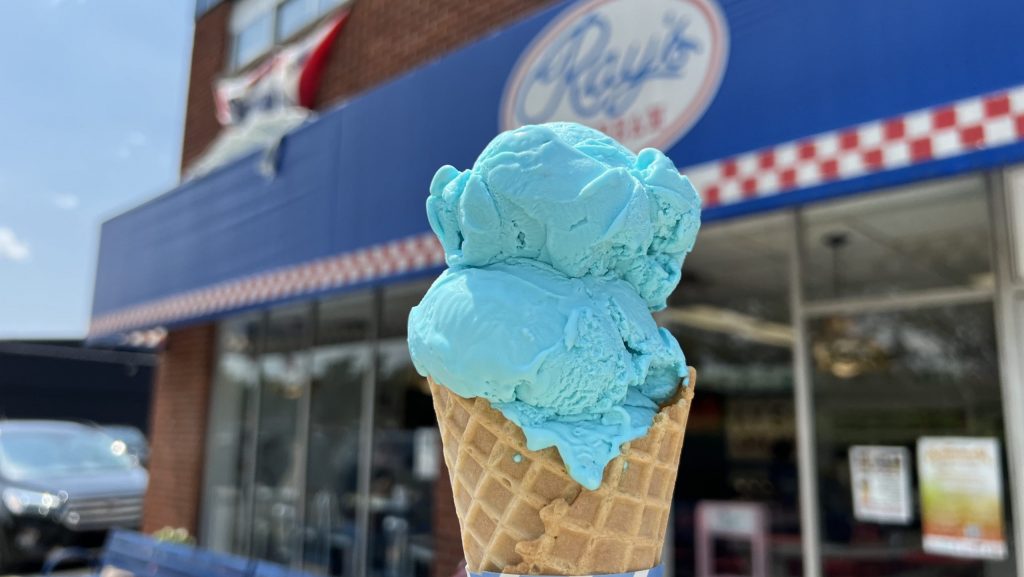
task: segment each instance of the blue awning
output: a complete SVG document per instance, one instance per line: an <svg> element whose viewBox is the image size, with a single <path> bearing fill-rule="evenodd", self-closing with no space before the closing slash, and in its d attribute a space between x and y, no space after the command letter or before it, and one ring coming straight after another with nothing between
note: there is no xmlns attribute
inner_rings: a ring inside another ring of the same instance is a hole
<svg viewBox="0 0 1024 577"><path fill-rule="evenodd" d="M563 2L337 107L286 137L278 148L273 175L260 168L262 156L255 154L186 184L103 224L90 338L103 338L133 330L192 323L248 308L436 272L443 267L443 253L429 232L423 205L432 175L443 163L465 168L500 129L500 108L520 56L552 38L552 23L562 27L601 2ZM921 179L1008 163L1024 158L1024 46L1016 29L1024 19L1024 2L1000 0L982 6L951 0L908 0L883 6L861 2L751 0L722 3L729 52L721 80L699 120L667 152L704 194L706 222Z"/></svg>

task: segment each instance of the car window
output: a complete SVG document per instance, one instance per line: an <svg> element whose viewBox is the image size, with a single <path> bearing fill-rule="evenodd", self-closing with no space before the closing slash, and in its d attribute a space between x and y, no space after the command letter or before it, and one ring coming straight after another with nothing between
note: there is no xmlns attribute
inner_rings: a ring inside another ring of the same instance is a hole
<svg viewBox="0 0 1024 577"><path fill-rule="evenodd" d="M126 453L124 446L102 432L89 430L5 430L0 435L0 469L6 477L17 480L43 478L62 475L123 470L134 468L134 462Z"/></svg>

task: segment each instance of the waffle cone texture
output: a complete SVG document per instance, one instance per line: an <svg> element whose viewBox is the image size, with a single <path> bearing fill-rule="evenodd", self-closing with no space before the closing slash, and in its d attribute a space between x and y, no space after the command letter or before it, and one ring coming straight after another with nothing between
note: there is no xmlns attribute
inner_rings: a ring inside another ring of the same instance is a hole
<svg viewBox="0 0 1024 577"><path fill-rule="evenodd" d="M430 386L442 438L444 457L449 471L467 566L472 572L489 571L528 575L594 575L644 570L656 566L660 560L696 375L691 367L689 384L662 406L646 436L622 445L622 454L609 462L599 489L590 492L570 477L555 448L528 451L523 431L482 398L465 399L429 378Z"/></svg>

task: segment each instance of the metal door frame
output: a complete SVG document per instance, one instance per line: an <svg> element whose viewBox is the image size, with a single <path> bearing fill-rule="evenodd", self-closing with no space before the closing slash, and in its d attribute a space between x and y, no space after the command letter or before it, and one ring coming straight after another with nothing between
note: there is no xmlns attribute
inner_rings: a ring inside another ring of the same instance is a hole
<svg viewBox="0 0 1024 577"><path fill-rule="evenodd" d="M1024 232L1013 230L1012 211L1015 202L1024 202L1024 165L988 174L991 200L990 210L995 248L994 266L996 275L996 326L1002 393L1008 474L1011 486L1007 488L1010 502L1014 540L1014 554L1017 575L1024 575L1024 472L1024 359L1020 358L1024 350L1024 284L1024 271L1015 271L1013 259L1015 252L1024 248L1013 244L1015 235ZM1022 177L1015 188L1014 176Z"/></svg>

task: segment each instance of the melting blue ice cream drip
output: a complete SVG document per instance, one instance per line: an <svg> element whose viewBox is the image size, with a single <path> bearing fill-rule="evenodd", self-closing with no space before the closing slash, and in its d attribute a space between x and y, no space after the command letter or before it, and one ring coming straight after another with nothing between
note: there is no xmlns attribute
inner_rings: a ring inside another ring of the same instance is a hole
<svg viewBox="0 0 1024 577"><path fill-rule="evenodd" d="M620 454L620 445L645 435L662 403L670 399L687 376L685 356L671 333L656 326L650 312L665 308L667 298L678 283L685 256L692 248L701 219L699 194L663 153L649 148L636 155L598 131L569 122L527 126L500 134L486 147L470 171L444 166L435 175L427 202L428 221L445 249L448 266L409 317L409 348L416 369L464 397L483 397L523 430L530 450L556 447L571 476L587 489L598 489L607 463Z"/></svg>

